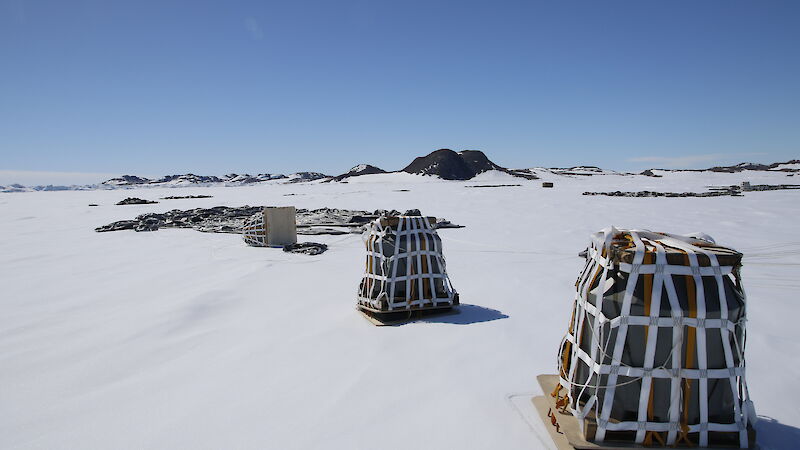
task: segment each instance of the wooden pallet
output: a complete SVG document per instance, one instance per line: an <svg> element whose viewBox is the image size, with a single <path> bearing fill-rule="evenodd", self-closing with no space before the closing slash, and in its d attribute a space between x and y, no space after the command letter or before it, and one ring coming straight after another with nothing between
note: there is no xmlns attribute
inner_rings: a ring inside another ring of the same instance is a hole
<svg viewBox="0 0 800 450"><path fill-rule="evenodd" d="M532 402L558 450L613 450L628 449L661 448L660 445L644 446L629 442L610 442L596 443L587 441L578 421L570 412L561 413L555 404L555 398L549 394L555 390L559 380L557 375L538 375L537 379L545 395L532 397ZM701 447L669 446L668 448L676 450L699 450L711 448L739 448L727 446L715 446L713 444L708 447ZM755 438L752 434L750 449L755 450L760 449L755 443ZM593 435L595 429L587 430ZM557 423L558 427L552 424L553 420ZM591 429L593 424L589 424Z"/></svg>
<svg viewBox="0 0 800 450"><path fill-rule="evenodd" d="M357 306L357 309L364 318L374 325L379 326L394 326L412 322L429 317L440 317L460 314L460 312L457 306L449 306L444 308L437 308L419 309L381 313L377 313Z"/></svg>

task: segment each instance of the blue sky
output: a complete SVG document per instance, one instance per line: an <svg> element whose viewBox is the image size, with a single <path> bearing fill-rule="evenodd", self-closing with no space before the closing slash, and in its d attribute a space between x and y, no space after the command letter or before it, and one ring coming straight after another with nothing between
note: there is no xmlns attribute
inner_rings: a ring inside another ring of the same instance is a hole
<svg viewBox="0 0 800 450"><path fill-rule="evenodd" d="M484 150L496 163L510 167L593 165L629 171L652 167L701 167L745 161L772 162L800 157L800 1L473 2L469 1L214 1L0 1L0 183L10 183L15 172L45 183L58 177L87 183L105 174L135 174L321 171L336 174L362 162L399 170L416 156L441 148Z"/></svg>

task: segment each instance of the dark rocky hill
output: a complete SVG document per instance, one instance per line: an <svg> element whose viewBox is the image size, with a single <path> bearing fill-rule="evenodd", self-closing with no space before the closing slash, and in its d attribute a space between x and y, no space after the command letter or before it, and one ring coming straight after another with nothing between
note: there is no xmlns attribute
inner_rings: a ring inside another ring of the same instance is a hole
<svg viewBox="0 0 800 450"><path fill-rule="evenodd" d="M536 175L529 172L517 170L510 170L493 163L483 152L476 150L467 150L456 152L449 149L439 149L426 156L417 158L402 171L409 173L436 176L448 180L468 180L483 172L494 170L502 171L516 177L531 179L539 179Z"/></svg>
<svg viewBox="0 0 800 450"><path fill-rule="evenodd" d="M424 175L433 175L448 180L468 180L480 173L458 153L449 149L439 149L425 156L415 158L403 171L408 173ZM470 161L478 165L481 161L480 155L491 164L482 152L475 151L481 155L470 154Z"/></svg>
<svg viewBox="0 0 800 450"><path fill-rule="evenodd" d="M491 170L498 170L505 171L505 169L492 162L488 158L483 152L476 150L465 150L458 153L464 161L476 174Z"/></svg>
<svg viewBox="0 0 800 450"><path fill-rule="evenodd" d="M347 172L333 178L332 181L341 181L347 178L364 175L376 174L387 173L386 171L378 167L367 164L361 164L352 168Z"/></svg>

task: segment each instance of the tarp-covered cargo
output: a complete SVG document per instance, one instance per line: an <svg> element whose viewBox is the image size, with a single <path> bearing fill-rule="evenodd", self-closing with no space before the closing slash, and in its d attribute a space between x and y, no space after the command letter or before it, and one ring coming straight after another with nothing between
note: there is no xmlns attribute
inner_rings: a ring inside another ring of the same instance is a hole
<svg viewBox="0 0 800 450"><path fill-rule="evenodd" d="M740 279L741 253L715 244L705 235L700 238L633 230L617 230L612 227L594 235L586 254L586 264L576 284L577 290L567 333L558 352L560 384L554 393L558 406L570 410L582 426L588 442L625 441L639 444L724 445L747 447L753 442L752 422L755 416L745 380L745 297Z"/></svg>
<svg viewBox="0 0 800 450"><path fill-rule="evenodd" d="M364 236L367 253L366 258L366 268L358 292L358 308L377 313L409 310L448 308L458 304L458 295L452 286L446 272L441 240L432 225L436 222L433 217L415 216L385 216L376 219L369 224Z"/></svg>

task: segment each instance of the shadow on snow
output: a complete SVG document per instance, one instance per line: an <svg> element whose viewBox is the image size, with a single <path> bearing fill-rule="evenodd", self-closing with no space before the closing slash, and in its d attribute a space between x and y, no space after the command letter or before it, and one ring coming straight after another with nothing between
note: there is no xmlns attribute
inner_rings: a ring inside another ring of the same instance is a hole
<svg viewBox="0 0 800 450"><path fill-rule="evenodd" d="M509 316L497 310L476 305L466 304L461 304L458 308L458 314L452 314L424 316L417 319L412 322L435 323L446 323L460 325L464 325L491 321L508 318Z"/></svg>
<svg viewBox="0 0 800 450"><path fill-rule="evenodd" d="M757 424L755 424L757 444L761 450L772 450L796 448L800 442L800 429L789 425L783 424L773 418L759 415Z"/></svg>

